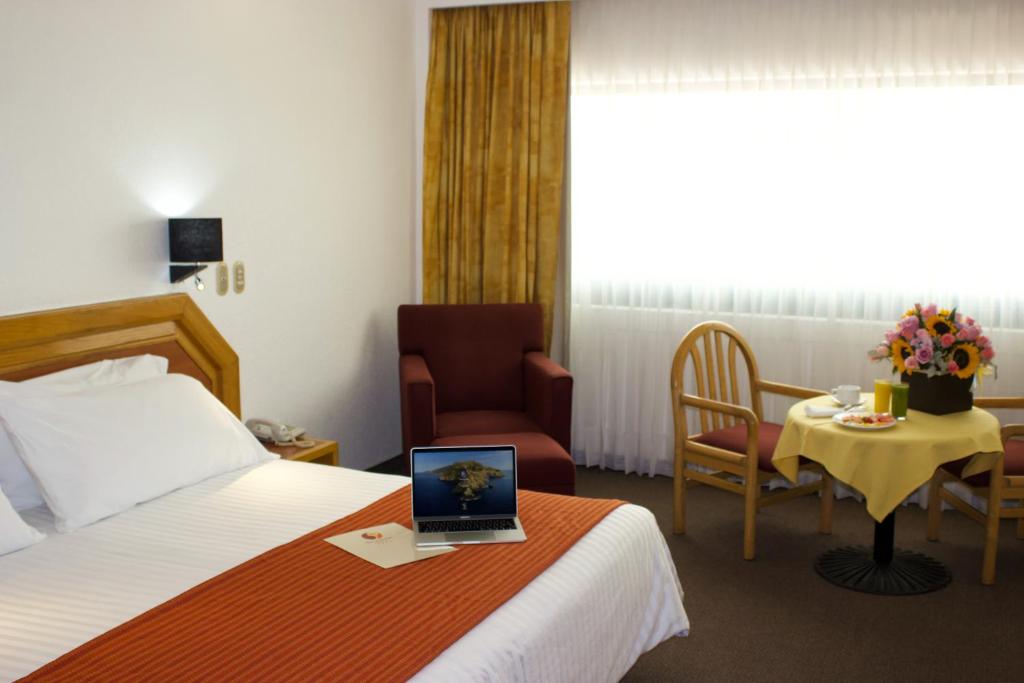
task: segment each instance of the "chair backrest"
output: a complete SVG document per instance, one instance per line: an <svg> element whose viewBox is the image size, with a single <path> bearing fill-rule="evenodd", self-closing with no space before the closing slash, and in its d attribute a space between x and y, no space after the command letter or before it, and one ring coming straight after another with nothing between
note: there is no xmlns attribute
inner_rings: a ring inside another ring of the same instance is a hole
<svg viewBox="0 0 1024 683"><path fill-rule="evenodd" d="M758 389L758 367L750 347L737 330L726 323L711 321L696 325L687 333L675 353L671 373L671 392L677 439L687 435L686 413L680 399L686 390L687 365L692 366L693 382L691 395L734 405L743 405L744 391L750 399L750 407L759 420L763 419L761 395ZM701 409L699 413L701 433L730 426L742 421L722 413Z"/></svg>
<svg viewBox="0 0 1024 683"><path fill-rule="evenodd" d="M401 305L398 310L398 333L400 354L422 354L434 379L437 412L469 410L524 410L524 356L527 352L543 351L543 323L542 310L540 304L438 304L434 305Z"/></svg>

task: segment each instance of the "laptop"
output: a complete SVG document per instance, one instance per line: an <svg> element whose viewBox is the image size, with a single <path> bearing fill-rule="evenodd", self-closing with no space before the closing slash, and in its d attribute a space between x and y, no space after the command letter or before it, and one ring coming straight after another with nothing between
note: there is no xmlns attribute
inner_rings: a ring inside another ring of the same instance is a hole
<svg viewBox="0 0 1024 683"><path fill-rule="evenodd" d="M412 516L414 541L417 546L521 542L527 539L517 514L516 448L512 445L502 446L431 447L416 447L411 450L412 494Z"/></svg>

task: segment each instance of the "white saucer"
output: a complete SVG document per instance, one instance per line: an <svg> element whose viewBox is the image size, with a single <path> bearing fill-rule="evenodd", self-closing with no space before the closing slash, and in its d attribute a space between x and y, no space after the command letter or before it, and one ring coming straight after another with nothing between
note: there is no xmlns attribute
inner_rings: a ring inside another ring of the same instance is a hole
<svg viewBox="0 0 1024 683"><path fill-rule="evenodd" d="M862 397L858 402L851 404L847 404L841 401L834 396L830 395L830 397L836 406L842 407L847 410L851 410L858 407L864 405L865 401Z"/></svg>

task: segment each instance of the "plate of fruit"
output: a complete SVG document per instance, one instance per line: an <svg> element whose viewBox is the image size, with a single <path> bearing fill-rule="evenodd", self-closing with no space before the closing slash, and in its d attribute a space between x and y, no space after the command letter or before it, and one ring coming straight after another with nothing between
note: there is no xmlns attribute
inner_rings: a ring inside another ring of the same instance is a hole
<svg viewBox="0 0 1024 683"><path fill-rule="evenodd" d="M833 421L845 427L864 430L873 430L884 429L896 426L898 423L896 419L888 413L854 412L843 412L832 417Z"/></svg>

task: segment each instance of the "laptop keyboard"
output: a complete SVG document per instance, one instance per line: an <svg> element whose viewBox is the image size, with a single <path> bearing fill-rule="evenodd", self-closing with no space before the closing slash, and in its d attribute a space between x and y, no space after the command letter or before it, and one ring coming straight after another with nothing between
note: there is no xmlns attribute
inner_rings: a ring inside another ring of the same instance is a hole
<svg viewBox="0 0 1024 683"><path fill-rule="evenodd" d="M418 522L420 533L446 533L459 532L516 530L515 520L511 518L503 518L501 519L459 520L424 521Z"/></svg>

